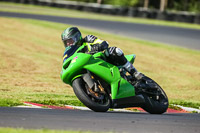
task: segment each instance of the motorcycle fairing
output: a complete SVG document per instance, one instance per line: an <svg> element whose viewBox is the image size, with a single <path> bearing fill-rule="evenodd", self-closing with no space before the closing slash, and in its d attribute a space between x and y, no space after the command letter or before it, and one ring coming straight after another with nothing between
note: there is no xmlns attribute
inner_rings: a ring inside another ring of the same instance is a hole
<svg viewBox="0 0 200 133"><path fill-rule="evenodd" d="M118 99L127 97L131 96L135 96L135 88L127 81L120 76L119 68L107 62L106 62L99 57L104 57L104 54L100 52L93 55L82 53L77 53L78 49L76 52L63 63L63 66L61 74L61 79L66 83L72 85L72 81L76 78L74 77L79 77L81 76L84 69L88 70L104 80L106 82L111 85L112 97L112 99ZM128 61L133 62L135 58L135 55L127 55L126 57Z"/></svg>
<svg viewBox="0 0 200 133"><path fill-rule="evenodd" d="M136 56L135 54L130 54L132 55L125 55L126 59L133 64L135 60Z"/></svg>

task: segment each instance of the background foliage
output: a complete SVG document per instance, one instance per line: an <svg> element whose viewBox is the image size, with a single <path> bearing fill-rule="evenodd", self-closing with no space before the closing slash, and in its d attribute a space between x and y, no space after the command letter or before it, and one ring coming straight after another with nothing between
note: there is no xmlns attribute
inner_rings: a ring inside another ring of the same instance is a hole
<svg viewBox="0 0 200 133"><path fill-rule="evenodd" d="M167 10L180 11L186 11L200 13L200 0L167 0ZM139 7L143 7L144 3L145 0L102 0L102 4L121 5L119 6ZM161 0L149 0L149 8L152 9L159 9ZM86 2L95 3L98 1L96 0L67 0L69 1L73 1Z"/></svg>

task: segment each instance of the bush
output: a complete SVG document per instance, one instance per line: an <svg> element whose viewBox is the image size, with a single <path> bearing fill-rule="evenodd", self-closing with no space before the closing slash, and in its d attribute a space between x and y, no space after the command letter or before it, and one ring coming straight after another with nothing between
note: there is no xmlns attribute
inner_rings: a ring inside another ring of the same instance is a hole
<svg viewBox="0 0 200 133"><path fill-rule="evenodd" d="M193 12L200 13L200 0L168 0L167 7L167 9L171 10L182 11L188 11ZM142 7L144 4L144 0L140 1L142 0L102 0L102 4L107 4L123 6L134 7ZM149 8L158 9L159 9L161 0L149 0ZM77 1L82 2L97 3L97 0L67 0L70 1Z"/></svg>

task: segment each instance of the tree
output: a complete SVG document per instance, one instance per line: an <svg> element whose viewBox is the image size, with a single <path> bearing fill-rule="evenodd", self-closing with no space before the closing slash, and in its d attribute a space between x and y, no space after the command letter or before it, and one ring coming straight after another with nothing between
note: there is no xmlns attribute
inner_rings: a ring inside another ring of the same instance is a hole
<svg viewBox="0 0 200 133"><path fill-rule="evenodd" d="M160 0L160 11L163 12L167 6L168 0Z"/></svg>
<svg viewBox="0 0 200 133"><path fill-rule="evenodd" d="M97 2L98 4L102 4L103 0L97 0Z"/></svg>
<svg viewBox="0 0 200 133"><path fill-rule="evenodd" d="M147 9L148 9L149 1L150 0L144 0L144 8Z"/></svg>

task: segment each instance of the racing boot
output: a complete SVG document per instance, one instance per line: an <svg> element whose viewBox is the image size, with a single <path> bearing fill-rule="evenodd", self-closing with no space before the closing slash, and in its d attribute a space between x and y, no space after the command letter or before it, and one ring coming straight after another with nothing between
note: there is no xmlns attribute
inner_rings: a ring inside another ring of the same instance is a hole
<svg viewBox="0 0 200 133"><path fill-rule="evenodd" d="M141 80L144 76L142 73L138 72L134 66L128 61L127 62L125 65L122 66L131 74L129 75L132 75L134 79L139 80Z"/></svg>

